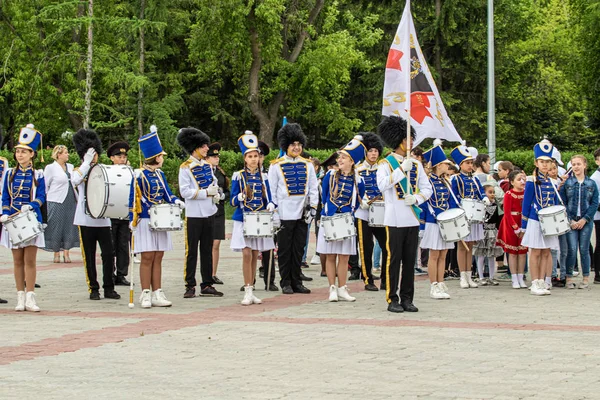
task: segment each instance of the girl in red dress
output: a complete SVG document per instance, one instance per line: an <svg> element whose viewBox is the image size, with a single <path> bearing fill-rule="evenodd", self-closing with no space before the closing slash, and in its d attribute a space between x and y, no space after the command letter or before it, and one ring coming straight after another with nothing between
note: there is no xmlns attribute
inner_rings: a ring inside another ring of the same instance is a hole
<svg viewBox="0 0 600 400"><path fill-rule="evenodd" d="M526 180L526 174L519 170L514 170L508 176L508 180L512 188L504 195L504 217L501 222L499 229L497 244L502 247L508 255L509 263L509 267L511 271L512 283L513 289L528 288L523 279L523 277L528 249L520 244L524 233L521 227L521 219L522 205Z"/></svg>

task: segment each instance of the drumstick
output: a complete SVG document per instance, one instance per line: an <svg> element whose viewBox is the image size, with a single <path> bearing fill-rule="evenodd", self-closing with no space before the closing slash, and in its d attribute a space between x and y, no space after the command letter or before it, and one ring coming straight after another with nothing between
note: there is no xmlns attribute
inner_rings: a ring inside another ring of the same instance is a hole
<svg viewBox="0 0 600 400"><path fill-rule="evenodd" d="M130 246L129 250L130 260L130 280L129 299L129 303L128 307L130 308L134 308L135 307L134 302L134 290L133 275L134 277L133 269L134 263L133 261L134 255L132 251L133 247L133 243ZM132 240L133 241L133 237Z"/></svg>
<svg viewBox="0 0 600 400"><path fill-rule="evenodd" d="M268 271L267 282L265 287L265 291L268 291L270 288L270 280L272 269L273 251L273 249L272 248L269 252L269 262Z"/></svg>
<svg viewBox="0 0 600 400"><path fill-rule="evenodd" d="M468 246L464 240L460 240L460 241L463 245L465 249L465 250L469 251L469 247Z"/></svg>

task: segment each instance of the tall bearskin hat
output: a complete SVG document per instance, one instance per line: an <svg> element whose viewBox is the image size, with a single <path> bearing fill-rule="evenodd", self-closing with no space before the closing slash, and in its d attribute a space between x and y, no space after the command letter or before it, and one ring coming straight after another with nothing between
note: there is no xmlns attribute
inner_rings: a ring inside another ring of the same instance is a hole
<svg viewBox="0 0 600 400"><path fill-rule="evenodd" d="M93 148L99 156L102 152L102 143L99 137L95 131L87 129L80 129L74 134L72 138L73 144L78 155L82 159L89 148Z"/></svg>
<svg viewBox="0 0 600 400"><path fill-rule="evenodd" d="M407 121L399 116L384 116L378 127L378 134L386 145L390 148L394 150L398 148L402 142L407 136L406 130L407 128ZM411 125L411 139L414 140L416 136L416 132Z"/></svg>
<svg viewBox="0 0 600 400"><path fill-rule="evenodd" d="M177 137L177 141L179 145L183 148L185 152L191 155L196 149L201 147L205 145L209 145L210 139L208 135L196 128L189 127L180 129Z"/></svg>
<svg viewBox="0 0 600 400"><path fill-rule="evenodd" d="M362 141L365 147L368 151L372 149L377 149L380 156L382 155L384 146L382 141L380 137L373 133L369 132L361 132L357 134L363 137Z"/></svg>
<svg viewBox="0 0 600 400"><path fill-rule="evenodd" d="M300 142L304 148L307 143L307 139L302 130L299 124L295 123L288 123L280 129L277 136L278 143L280 148L285 152L291 144L295 142Z"/></svg>

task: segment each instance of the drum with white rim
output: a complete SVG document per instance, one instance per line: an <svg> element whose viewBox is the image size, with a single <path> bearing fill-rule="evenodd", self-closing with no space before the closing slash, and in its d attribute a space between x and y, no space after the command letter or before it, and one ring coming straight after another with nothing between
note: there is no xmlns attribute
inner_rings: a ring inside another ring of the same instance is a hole
<svg viewBox="0 0 600 400"><path fill-rule="evenodd" d="M485 219L485 205L481 200L466 198L462 198L461 205L464 210L466 214L466 217L470 223L483 223Z"/></svg>
<svg viewBox="0 0 600 400"><path fill-rule="evenodd" d="M182 230L183 226L181 216L181 210L178 205L166 203L153 205L149 210L150 220L150 229L154 231L177 231Z"/></svg>
<svg viewBox="0 0 600 400"><path fill-rule="evenodd" d="M382 201L376 201L370 204L369 211L369 227L384 227L385 207L385 203Z"/></svg>
<svg viewBox="0 0 600 400"><path fill-rule="evenodd" d="M24 212L20 212L10 218L4 222L4 226L8 232L10 241L15 247L32 239L43 233L43 226L37 219L36 213L32 210L29 210Z"/></svg>
<svg viewBox="0 0 600 400"><path fill-rule="evenodd" d="M243 234L245 238L272 238L274 234L273 213L266 211L259 211L257 212L245 212L243 215Z"/></svg>
<svg viewBox="0 0 600 400"><path fill-rule="evenodd" d="M454 208L445 211L439 214L436 218L442 238L445 242L456 242L462 240L470 234L470 224L466 216L466 212L462 209L458 208Z"/></svg>
<svg viewBox="0 0 600 400"><path fill-rule="evenodd" d="M96 219L103 218L127 219L129 212L129 198L131 186L134 178L134 174L131 167L124 165L112 165L96 164L90 170L87 178L85 198L86 210L91 217Z"/></svg>
<svg viewBox="0 0 600 400"><path fill-rule="evenodd" d="M571 231L569 219L564 206L560 205L549 206L538 211L538 217L543 236L558 236Z"/></svg>
<svg viewBox="0 0 600 400"><path fill-rule="evenodd" d="M354 219L351 213L339 213L332 216L321 216L321 227L324 231L324 239L329 242L334 241L341 241L356 236L356 228L354 223Z"/></svg>

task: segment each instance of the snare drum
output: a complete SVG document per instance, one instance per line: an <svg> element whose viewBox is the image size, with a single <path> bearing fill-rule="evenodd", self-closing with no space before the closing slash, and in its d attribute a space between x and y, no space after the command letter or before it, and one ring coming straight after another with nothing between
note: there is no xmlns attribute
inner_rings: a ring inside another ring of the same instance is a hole
<svg viewBox="0 0 600 400"><path fill-rule="evenodd" d="M384 209L385 203L382 201L376 201L370 204L369 211L369 227L384 227L385 207Z"/></svg>
<svg viewBox="0 0 600 400"><path fill-rule="evenodd" d="M351 213L340 213L332 216L325 216L321 217L321 227L324 231L324 237L327 242L344 240L356 236L356 228L354 223L354 219Z"/></svg>
<svg viewBox="0 0 600 400"><path fill-rule="evenodd" d="M483 223L485 219L485 205L482 201L474 199L464 198L461 202L462 207L466 213L466 217L470 223Z"/></svg>
<svg viewBox="0 0 600 400"><path fill-rule="evenodd" d="M43 231L42 224L37 219L36 213L32 210L27 210L29 211L19 213L8 219L4 224L5 227L9 235L10 242L16 247L40 235Z"/></svg>
<svg viewBox="0 0 600 400"><path fill-rule="evenodd" d="M89 172L86 187L85 200L87 213L93 218L97 219L102 218L127 219L129 211L129 198L131 185L134 177L133 171L131 167L123 165L111 165L95 164Z"/></svg>
<svg viewBox="0 0 600 400"><path fill-rule="evenodd" d="M182 230L181 210L180 210L179 206L172 204L165 203L163 204L158 204L154 205L149 209L150 221L150 229L154 231L175 231Z"/></svg>
<svg viewBox="0 0 600 400"><path fill-rule="evenodd" d="M446 242L454 242L462 240L470 234L470 224L466 216L466 212L459 208L455 208L444 211L436 217L442 239Z"/></svg>
<svg viewBox="0 0 600 400"><path fill-rule="evenodd" d="M245 212L243 215L243 234L245 238L272 238L274 233L273 218L273 212L260 211L258 212Z"/></svg>
<svg viewBox="0 0 600 400"><path fill-rule="evenodd" d="M560 205L556 205L541 209L538 213L538 217L543 236L557 236L568 232L571 230L569 220L564 206Z"/></svg>

